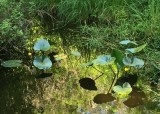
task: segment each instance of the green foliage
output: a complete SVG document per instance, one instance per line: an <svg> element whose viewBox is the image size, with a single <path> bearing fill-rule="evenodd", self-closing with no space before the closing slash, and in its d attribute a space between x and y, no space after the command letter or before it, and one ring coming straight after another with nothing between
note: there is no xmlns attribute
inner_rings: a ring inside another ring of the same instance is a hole
<svg viewBox="0 0 160 114"><path fill-rule="evenodd" d="M51 60L47 57L43 55L41 56L36 56L33 62L34 66L35 66L39 69L49 69L52 65L52 64Z"/></svg>
<svg viewBox="0 0 160 114"><path fill-rule="evenodd" d="M77 51L72 51L71 54L75 56L79 56L77 57L81 56L81 53Z"/></svg>
<svg viewBox="0 0 160 114"><path fill-rule="evenodd" d="M0 64L4 67L18 67L22 65L22 61L20 60L10 60L6 61L4 61Z"/></svg>
<svg viewBox="0 0 160 114"><path fill-rule="evenodd" d="M140 51L145 48L146 44L140 46L139 47L126 49L126 51L130 52L131 53L136 53Z"/></svg>
<svg viewBox="0 0 160 114"><path fill-rule="evenodd" d="M92 63L96 65L106 65L113 64L115 60L115 58L110 56L111 55L101 55L96 58L98 59L93 60Z"/></svg>
<svg viewBox="0 0 160 114"><path fill-rule="evenodd" d="M113 87L113 91L116 93L118 98L124 98L129 95L132 91L132 88L129 83L125 82L122 87L119 85L117 85Z"/></svg>
<svg viewBox="0 0 160 114"><path fill-rule="evenodd" d="M45 51L46 51L50 49L50 45L48 41L44 39L41 39L37 41L34 46L34 50L38 51L36 50L40 51L38 50Z"/></svg>
<svg viewBox="0 0 160 114"><path fill-rule="evenodd" d="M36 56L33 62L34 66L35 66L39 69L49 69L52 65L52 63L50 59L43 53L41 56ZM44 39L40 39L35 43L34 48L34 50L38 51L36 50L42 51L46 51L50 49L50 45L48 41Z"/></svg>

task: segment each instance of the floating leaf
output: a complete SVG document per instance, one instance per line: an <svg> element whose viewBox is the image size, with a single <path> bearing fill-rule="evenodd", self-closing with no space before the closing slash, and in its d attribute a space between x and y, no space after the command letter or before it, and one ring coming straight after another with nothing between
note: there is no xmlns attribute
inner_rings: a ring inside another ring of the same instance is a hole
<svg viewBox="0 0 160 114"><path fill-rule="evenodd" d="M52 73L43 73L35 77L38 79L42 78L46 78L52 76Z"/></svg>
<svg viewBox="0 0 160 114"><path fill-rule="evenodd" d="M52 66L52 62L51 61L48 57L44 56L36 56L33 62L34 65L40 69L48 69Z"/></svg>
<svg viewBox="0 0 160 114"><path fill-rule="evenodd" d="M125 82L123 85L123 86L118 85L113 87L113 91L119 95L122 96L120 95L124 96L122 95L128 95L132 90L132 88L128 82Z"/></svg>
<svg viewBox="0 0 160 114"><path fill-rule="evenodd" d="M130 43L136 45L137 45L137 43L133 41L128 40L124 40L119 43L122 44L126 45Z"/></svg>
<svg viewBox="0 0 160 114"><path fill-rule="evenodd" d="M93 79L89 78L83 78L79 80L80 86L85 89L90 90L97 90L97 87L95 85L95 81Z"/></svg>
<svg viewBox="0 0 160 114"><path fill-rule="evenodd" d="M109 93L107 94L99 94L95 96L93 101L98 104L100 104L113 101L114 100L116 99L111 95L113 94Z"/></svg>
<svg viewBox="0 0 160 114"><path fill-rule="evenodd" d="M108 65L114 63L115 59L116 58L109 56L111 55L101 55L96 58L98 59L93 60L92 63L96 65Z"/></svg>
<svg viewBox="0 0 160 114"><path fill-rule="evenodd" d="M126 49L127 52L134 53L140 52L143 48L144 49L147 44L143 44L145 45L142 45L136 48L132 48Z"/></svg>
<svg viewBox="0 0 160 114"><path fill-rule="evenodd" d="M137 106L142 105L144 102L145 97L146 97L144 92L140 89L136 87L134 87L133 86L132 91L130 94L130 98L123 102L125 105L131 108L133 108Z"/></svg>
<svg viewBox="0 0 160 114"><path fill-rule="evenodd" d="M46 51L50 49L50 45L48 41L44 39L41 39L37 41L34 46L34 50L39 50Z"/></svg>
<svg viewBox="0 0 160 114"><path fill-rule="evenodd" d="M115 57L116 58L115 61L117 63L122 67L124 67L124 65L123 61L124 55L120 50L114 49L113 48L112 55L111 53L112 57Z"/></svg>
<svg viewBox="0 0 160 114"><path fill-rule="evenodd" d="M128 57L124 57L123 59L123 63L128 66L133 66L139 68L140 68L144 65L144 61L135 57L132 58L132 59Z"/></svg>
<svg viewBox="0 0 160 114"><path fill-rule="evenodd" d="M4 67L20 67L22 65L22 61L20 60L10 60L6 61L4 61L0 64Z"/></svg>
<svg viewBox="0 0 160 114"><path fill-rule="evenodd" d="M67 55L65 54L59 54L54 56L56 61L59 61L67 58Z"/></svg>
<svg viewBox="0 0 160 114"><path fill-rule="evenodd" d="M81 56L81 53L77 51L74 51L70 53L73 55L76 56Z"/></svg>

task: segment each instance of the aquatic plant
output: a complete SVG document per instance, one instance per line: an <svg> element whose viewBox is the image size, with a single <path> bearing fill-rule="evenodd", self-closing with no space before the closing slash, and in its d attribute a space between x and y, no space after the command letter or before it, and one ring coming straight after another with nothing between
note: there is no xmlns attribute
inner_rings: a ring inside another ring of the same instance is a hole
<svg viewBox="0 0 160 114"><path fill-rule="evenodd" d="M96 86L95 80L96 80L105 74L101 71L97 69L94 65L99 66L108 66L113 73L114 75L114 77L107 94L99 94L94 98L94 102L99 104L107 102L111 102L111 100L109 98L108 100L106 99L107 97L112 98L112 102L114 99L111 97L116 97L116 98L118 101L125 98L128 98L129 95L131 95L133 86L137 81L137 76L131 74L131 69L133 68L137 69L138 68L142 68L144 64L144 61L135 56L135 53L137 53L144 49L146 45L147 44L140 45L142 46L137 46L138 44L134 41L127 40L123 40L118 44L125 45L124 47L128 46L129 47L125 48L124 52L118 49L113 49L113 50L109 56L109 54L105 55L99 55L97 58L90 62L84 64L84 66L91 67L101 73L97 78L93 80L93 79L87 77L85 78L80 79L80 81L79 82L81 87L88 90L95 90L99 89ZM130 46L131 46L135 45L138 47L130 48ZM116 72L112 65L116 65ZM140 104L135 105L136 106ZM121 77L120 75L121 72ZM126 104L127 106L127 103Z"/></svg>

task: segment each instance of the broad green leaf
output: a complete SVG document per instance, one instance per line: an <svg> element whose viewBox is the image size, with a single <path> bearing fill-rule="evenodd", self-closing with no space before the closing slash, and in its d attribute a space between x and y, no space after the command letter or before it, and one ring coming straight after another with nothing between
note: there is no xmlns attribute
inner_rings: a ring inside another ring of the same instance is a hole
<svg viewBox="0 0 160 114"><path fill-rule="evenodd" d="M111 54L113 58L114 56L116 58L115 60L116 64L117 62L122 68L124 65L123 61L124 55L120 50L114 49L113 50Z"/></svg>
<svg viewBox="0 0 160 114"><path fill-rule="evenodd" d="M130 92L131 94L132 88L128 82L125 82L123 85L123 86L118 85L113 87L113 91L119 95L128 95Z"/></svg>
<svg viewBox="0 0 160 114"><path fill-rule="evenodd" d="M132 58L132 59L128 57L124 57L123 59L123 63L128 66L132 66L135 67L140 68L144 65L144 61L135 57Z"/></svg>
<svg viewBox="0 0 160 114"><path fill-rule="evenodd" d="M96 65L108 65L114 63L115 59L115 57L111 57L110 55L101 55L96 58L98 59L93 60L92 63Z"/></svg>
<svg viewBox="0 0 160 114"><path fill-rule="evenodd" d="M127 52L134 53L140 52L141 50L145 48L146 44L145 44L143 45L142 45L136 48L132 48L126 49Z"/></svg>
<svg viewBox="0 0 160 114"><path fill-rule="evenodd" d="M36 56L33 62L33 63L37 68L42 69L48 69L52 66L52 62L51 61L48 57L44 56L45 57L41 56Z"/></svg>
<svg viewBox="0 0 160 114"><path fill-rule="evenodd" d="M67 58L67 55L63 54L59 54L54 56L56 61L59 61Z"/></svg>
<svg viewBox="0 0 160 114"><path fill-rule="evenodd" d="M76 56L81 56L81 53L77 51L74 51L70 53L73 55Z"/></svg>
<svg viewBox="0 0 160 114"><path fill-rule="evenodd" d="M6 61L4 61L0 64L4 67L18 67L22 65L22 61L20 60L10 60Z"/></svg>
<svg viewBox="0 0 160 114"><path fill-rule="evenodd" d="M137 45L137 43L133 41L128 40L124 40L119 43L122 44L126 45L130 43L135 44L133 45Z"/></svg>
<svg viewBox="0 0 160 114"><path fill-rule="evenodd" d="M44 39L41 39L37 41L34 46L34 50L37 50L46 51L50 49L50 45L48 41Z"/></svg>

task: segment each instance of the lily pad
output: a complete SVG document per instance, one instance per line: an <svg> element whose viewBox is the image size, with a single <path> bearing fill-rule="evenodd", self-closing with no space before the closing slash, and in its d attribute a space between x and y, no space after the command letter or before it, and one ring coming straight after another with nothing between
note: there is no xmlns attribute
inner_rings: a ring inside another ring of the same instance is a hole
<svg viewBox="0 0 160 114"><path fill-rule="evenodd" d="M125 82L122 86L118 85L117 85L113 87L113 91L117 94L121 96L126 95L128 95L130 92L131 94L132 88L128 82Z"/></svg>
<svg viewBox="0 0 160 114"><path fill-rule="evenodd" d="M22 65L22 61L20 60L10 60L6 61L4 61L0 64L4 67L20 67Z"/></svg>
<svg viewBox="0 0 160 114"><path fill-rule="evenodd" d="M52 63L50 59L46 56L36 56L33 62L33 63L37 68L42 69L49 69L52 65Z"/></svg>
<svg viewBox="0 0 160 114"><path fill-rule="evenodd" d="M144 49L147 44L146 44L139 46L140 47L126 49L127 52L134 53L140 52L143 48Z"/></svg>
<svg viewBox="0 0 160 114"><path fill-rule="evenodd" d="M41 74L37 76L36 75L36 79L45 78L53 76L52 75L52 73L43 73Z"/></svg>
<svg viewBox="0 0 160 114"><path fill-rule="evenodd" d="M67 58L67 55L65 54L59 54L54 56L56 61L59 61Z"/></svg>
<svg viewBox="0 0 160 114"><path fill-rule="evenodd" d="M37 41L34 46L34 50L40 51L38 50L45 51L46 51L50 49L50 45L48 41L44 39L41 39Z"/></svg>
<svg viewBox="0 0 160 114"><path fill-rule="evenodd" d="M74 51L70 53L72 54L72 55L80 57L78 56L81 56L81 53L77 51Z"/></svg>
<svg viewBox="0 0 160 114"><path fill-rule="evenodd" d="M112 96L112 94L111 93L105 94L101 93L103 94L99 94L95 96L93 101L97 104L100 104L113 101L114 100L116 99Z"/></svg>
<svg viewBox="0 0 160 114"><path fill-rule="evenodd" d="M96 58L98 59L93 60L92 63L96 65L108 65L114 63L115 59L115 57L111 57L110 55L101 55Z"/></svg>
<svg viewBox="0 0 160 114"><path fill-rule="evenodd" d="M90 90L97 90L97 87L95 85L95 81L93 79L89 78L83 78L79 80L80 86L85 89Z"/></svg>
<svg viewBox="0 0 160 114"><path fill-rule="evenodd" d="M144 61L138 58L134 57L132 59L128 57L124 57L123 59L123 63L128 66L133 66L139 68L140 68L144 65Z"/></svg>
<svg viewBox="0 0 160 114"><path fill-rule="evenodd" d="M130 43L136 45L138 44L134 41L126 40L124 40L119 43L122 44L126 45Z"/></svg>

